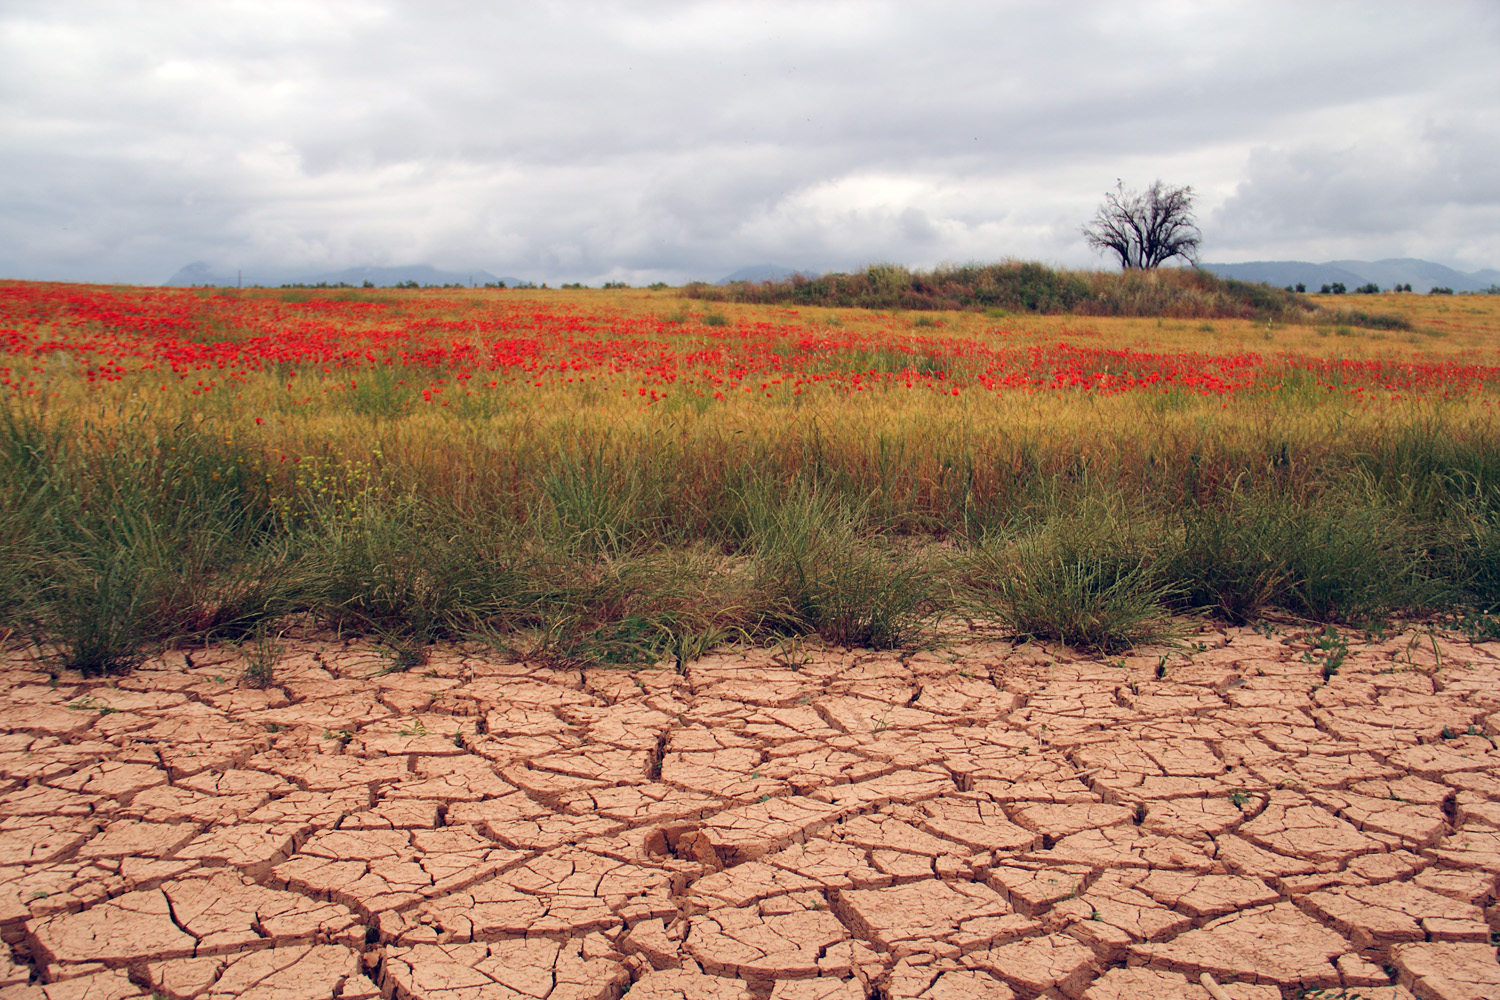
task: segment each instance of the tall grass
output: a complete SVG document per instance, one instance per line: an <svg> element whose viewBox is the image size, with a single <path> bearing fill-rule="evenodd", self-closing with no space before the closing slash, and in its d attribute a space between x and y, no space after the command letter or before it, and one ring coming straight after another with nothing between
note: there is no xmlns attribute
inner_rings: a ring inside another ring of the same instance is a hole
<svg viewBox="0 0 1500 1000"><path fill-rule="evenodd" d="M276 535L258 462L241 449L194 426L149 427L138 421L119 421L107 433L96 426L52 424L11 411L0 426L0 476L3 480L6 614L9 626L56 650L62 664L90 673L126 668L163 643L187 637L233 636L288 608L286 552Z"/></svg>
<svg viewBox="0 0 1500 1000"><path fill-rule="evenodd" d="M298 549L306 574L302 604L336 629L377 636L398 648L419 648L440 639L457 639L528 618L530 579L516 564L517 554L503 535L496 537L494 524L465 524L440 502L428 502L409 495L368 498L352 516L333 516L301 529L290 539Z"/></svg>
<svg viewBox="0 0 1500 1000"><path fill-rule="evenodd" d="M1489 612L1500 605L1500 438L1481 413L1339 423L1319 409L1247 411L1237 421L1212 423L1203 409L1162 410L1118 400L1119 413L1068 426L936 420L894 423L851 409L842 425L810 419L751 434L697 417L672 428L568 421L558 429L407 453L387 440L378 459L280 463L208 426L115 414L69 420L12 408L0 423L0 627L30 637L61 665L89 671L122 671L172 641L256 635L295 614L385 643L408 666L436 639L484 638L516 653L557 662L685 662L718 642L816 634L832 642L891 648L927 642L942 619L965 614L1003 622L1017 633L1109 650L1172 636L1172 615L1204 612L1242 623L1274 610L1320 621L1355 622L1457 607Z"/></svg>
<svg viewBox="0 0 1500 1000"><path fill-rule="evenodd" d="M763 482L743 498L757 590L786 632L814 631L833 643L888 648L911 643L935 611L935 579L926 559L919 554L905 553L872 530L868 505L848 493L802 480L783 492Z"/></svg>
<svg viewBox="0 0 1500 1000"><path fill-rule="evenodd" d="M1444 580L1425 547L1453 531L1453 525L1403 515L1365 478L1353 474L1318 495L1304 498L1274 482L1258 484L1248 491L1237 487L1183 510L1179 537L1161 573L1181 585L1180 605L1209 608L1231 621L1244 622L1273 607L1319 621L1357 621L1380 617L1398 608L1420 609L1437 605L1462 581Z"/></svg>
<svg viewBox="0 0 1500 1000"><path fill-rule="evenodd" d="M1084 489L1048 505L1036 515L1019 518L1012 528L979 539L962 559L969 607L980 616L998 619L1020 636L1056 640L1084 648L1112 652L1141 643L1173 639L1178 629L1169 619L1168 607L1183 587L1161 568L1160 560L1173 546L1161 527L1159 514L1139 507L1130 510L1122 494Z"/></svg>

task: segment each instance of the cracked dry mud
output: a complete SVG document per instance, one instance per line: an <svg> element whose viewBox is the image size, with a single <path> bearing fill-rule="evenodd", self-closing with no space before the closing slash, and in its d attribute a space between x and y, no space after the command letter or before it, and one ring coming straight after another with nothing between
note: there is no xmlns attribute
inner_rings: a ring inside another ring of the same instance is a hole
<svg viewBox="0 0 1500 1000"><path fill-rule="evenodd" d="M1500 996L1493 928L1500 928L1500 647L1443 640L1426 631L1352 646L1342 668L1325 682L1313 635L1205 630L1190 647L1106 660L1046 646L979 641L911 655L822 649L723 651L676 670L566 670L506 662L478 648L442 648L409 673L386 673L371 649L310 638L290 644L265 691L238 686L245 665L231 648L171 653L120 679L52 678L19 653L0 672L0 1000L397 998L401 1000L732 1000L1210 998L1198 977L1209 972L1235 1000L1274 1000L1316 988L1429 1000Z"/></svg>

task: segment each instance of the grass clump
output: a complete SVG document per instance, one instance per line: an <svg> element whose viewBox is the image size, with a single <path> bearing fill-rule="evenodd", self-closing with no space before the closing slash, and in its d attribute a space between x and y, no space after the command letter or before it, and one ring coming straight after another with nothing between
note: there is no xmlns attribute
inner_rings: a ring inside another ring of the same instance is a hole
<svg viewBox="0 0 1500 1000"><path fill-rule="evenodd" d="M744 498L757 592L782 632L812 631L832 643L887 649L914 643L935 612L935 576L923 557L893 547L889 538L870 530L867 503L855 503L844 493L798 482L785 496L776 496L763 487Z"/></svg>
<svg viewBox="0 0 1500 1000"><path fill-rule="evenodd" d="M1320 311L1317 322L1339 326L1334 332L1347 336L1346 327L1358 327L1367 329L1408 331L1413 329L1413 323L1406 317L1392 314L1372 313L1361 310L1334 310L1326 308Z"/></svg>
<svg viewBox="0 0 1500 1000"><path fill-rule="evenodd" d="M529 619L532 581L509 540L487 529L495 526L466 524L460 514L445 505L405 495L367 499L353 516L331 517L300 533L299 540L312 582L304 594L305 606L322 621L342 631L375 636L394 651L393 660L402 670L421 662L423 648L436 641L502 633Z"/></svg>
<svg viewBox="0 0 1500 1000"><path fill-rule="evenodd" d="M752 601L742 579L723 556L702 546L665 547L603 559L559 559L546 572L545 578L555 586L535 606L537 616L531 627L518 630L501 643L527 658L568 665L595 664L624 665L669 661L680 667L729 638L754 638L759 631Z"/></svg>
<svg viewBox="0 0 1500 1000"><path fill-rule="evenodd" d="M254 689L264 689L273 685L275 681L275 668L284 651L278 635L272 633L265 621L257 624L249 641L241 644L241 653L247 663L241 679L242 686Z"/></svg>
<svg viewBox="0 0 1500 1000"><path fill-rule="evenodd" d="M977 615L998 620L1022 637L1057 641L1110 654L1138 644L1172 642L1179 632L1166 611L1179 588L1161 572L1146 544L1115 532L1124 525L1111 518L1098 519L1097 513L1077 512L1052 517L1014 537L985 540L964 559L970 608Z"/></svg>
<svg viewBox="0 0 1500 1000"><path fill-rule="evenodd" d="M6 617L42 647L54 650L61 665L91 674L125 671L173 639L238 638L265 618L286 612L292 603L284 546L273 536L274 520L254 456L189 424L153 427L140 422L119 426L108 441L98 439L98 430L11 412L0 426L0 466L5 514L0 522L9 568L0 584L7 592Z"/></svg>
<svg viewBox="0 0 1500 1000"><path fill-rule="evenodd" d="M1421 544L1410 522L1367 488L1349 484L1312 499L1270 484L1251 490L1233 489L1182 510L1179 538L1161 570L1181 584L1180 605L1207 608L1231 622L1251 622L1271 607L1319 621L1352 621L1379 618L1401 610L1420 610L1444 595L1423 572Z"/></svg>

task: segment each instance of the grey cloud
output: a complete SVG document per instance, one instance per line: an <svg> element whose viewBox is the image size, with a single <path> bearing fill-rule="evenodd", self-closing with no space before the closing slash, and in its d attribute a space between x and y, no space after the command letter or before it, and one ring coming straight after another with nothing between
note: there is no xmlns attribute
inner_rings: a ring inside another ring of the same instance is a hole
<svg viewBox="0 0 1500 1000"><path fill-rule="evenodd" d="M1439 259L1490 252L1475 219L1492 226L1495 85L1492 72L1500 14L1483 2L1414 9L1405 4L949 3L375 3L12 2L0 16L0 168L11 183L0 195L0 275L158 281L185 262L336 267L417 261L558 279L612 276L712 277L755 259L814 269L887 257L912 263L1015 255L1091 264L1077 230L1117 175L1138 186L1158 176L1199 187L1211 246L1233 254L1271 247L1282 238L1368 257L1362 246L1420 239ZM1412 165L1401 150L1415 136L1427 161Z"/></svg>
<svg viewBox="0 0 1500 1000"><path fill-rule="evenodd" d="M1371 257L1433 255L1472 267L1492 266L1500 257L1500 184L1496 183L1493 164L1500 161L1500 113L1477 109L1466 116L1461 129L1449 121L1427 123L1417 134L1386 143L1360 142L1333 147L1314 142L1290 148L1260 148L1251 154L1245 179L1214 215L1210 229L1217 232L1216 244L1247 258L1270 246L1289 248L1283 256L1325 258L1361 252Z"/></svg>

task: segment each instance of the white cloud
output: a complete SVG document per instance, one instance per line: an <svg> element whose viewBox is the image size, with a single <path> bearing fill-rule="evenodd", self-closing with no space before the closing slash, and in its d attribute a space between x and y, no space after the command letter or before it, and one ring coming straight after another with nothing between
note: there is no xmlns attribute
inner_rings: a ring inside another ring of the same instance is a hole
<svg viewBox="0 0 1500 1000"><path fill-rule="evenodd" d="M1210 257L1418 254L1478 266L1500 264L1495 186L1498 8L1478 1L1415 9L1406 4L1116 3L585 2L530 5L392 2L293 3L22 0L0 17L0 276L157 281L194 258L228 267L429 263L566 281L619 274L710 278L756 260L817 269L890 258L916 264L1015 256L1093 265L1077 230L1117 176L1136 186L1158 177L1199 190Z"/></svg>

